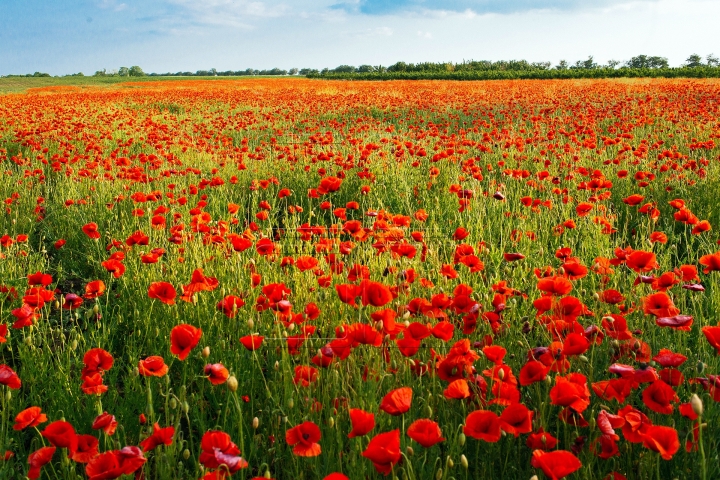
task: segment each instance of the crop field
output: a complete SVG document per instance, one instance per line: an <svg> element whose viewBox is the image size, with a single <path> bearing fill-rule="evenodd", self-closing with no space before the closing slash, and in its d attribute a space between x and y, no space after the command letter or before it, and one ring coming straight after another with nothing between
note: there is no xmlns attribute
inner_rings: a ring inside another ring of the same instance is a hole
<svg viewBox="0 0 720 480"><path fill-rule="evenodd" d="M400 479L720 479L720 81L688 79L362 82L297 79L242 79L48 86L0 96L0 196L4 201L0 218L0 479Z"/></svg>

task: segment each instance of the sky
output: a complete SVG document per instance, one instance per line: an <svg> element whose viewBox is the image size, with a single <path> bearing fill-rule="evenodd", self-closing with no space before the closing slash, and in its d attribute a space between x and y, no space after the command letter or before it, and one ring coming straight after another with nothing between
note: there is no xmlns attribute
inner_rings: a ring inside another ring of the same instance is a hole
<svg viewBox="0 0 720 480"><path fill-rule="evenodd" d="M612 60L625 61L639 54L665 56L672 66L680 66L691 53L720 55L720 0L289 0L0 0L0 75L44 72L54 75L116 70L122 66L139 66L147 73L207 70L318 68L366 64L387 66L397 62L461 62L465 60L520 60L552 62L586 60L591 54L600 65Z"/></svg>

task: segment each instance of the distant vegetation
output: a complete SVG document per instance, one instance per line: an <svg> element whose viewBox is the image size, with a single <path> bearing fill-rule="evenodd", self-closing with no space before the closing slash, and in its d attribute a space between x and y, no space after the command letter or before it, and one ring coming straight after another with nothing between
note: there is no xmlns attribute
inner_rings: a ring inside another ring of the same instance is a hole
<svg viewBox="0 0 720 480"><path fill-rule="evenodd" d="M572 63L562 60L553 67L551 62L529 62L525 60L476 61L472 60L459 63L444 63L424 62L415 64L401 61L389 66L361 65L357 67L349 65L341 65L333 69L292 68L287 70L278 68L263 70L252 69L219 71L215 69L166 73L145 73L140 66L124 67L109 71L104 69L95 72L93 77L194 77L229 76L305 76L311 78L380 80L385 79L448 79L471 80L496 79L600 78L639 77L651 77L672 78L689 77L693 78L720 77L720 59L711 53L704 58L697 54L692 54L679 67L670 67L667 57L639 55L626 61L610 60L605 64L596 63L593 56ZM18 75L8 75L5 77L50 77L48 73L35 72L34 74ZM64 77L85 76L81 72Z"/></svg>

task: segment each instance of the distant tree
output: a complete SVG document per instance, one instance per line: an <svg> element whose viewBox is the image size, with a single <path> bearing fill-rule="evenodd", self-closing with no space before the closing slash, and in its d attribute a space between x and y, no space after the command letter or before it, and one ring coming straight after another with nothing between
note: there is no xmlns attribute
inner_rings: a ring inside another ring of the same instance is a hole
<svg viewBox="0 0 720 480"><path fill-rule="evenodd" d="M569 68L578 69L593 69L598 68L598 64L594 62L593 56L589 56L587 60L583 61L577 60L579 61L576 61L575 65Z"/></svg>
<svg viewBox="0 0 720 480"><path fill-rule="evenodd" d="M370 73L375 71L374 67L370 65L361 65L357 68L357 72L360 73Z"/></svg>
<svg viewBox="0 0 720 480"><path fill-rule="evenodd" d="M99 70L95 72L93 76L98 77L103 77L107 76L107 73L105 69L101 70Z"/></svg>
<svg viewBox="0 0 720 480"><path fill-rule="evenodd" d="M621 64L621 62L617 60L609 60L607 66L607 68L614 69L619 65Z"/></svg>
<svg viewBox="0 0 720 480"><path fill-rule="evenodd" d="M357 71L356 67L348 65L341 65L332 70L336 73L354 73Z"/></svg>
<svg viewBox="0 0 720 480"><path fill-rule="evenodd" d="M390 72L402 72L409 71L410 67L407 63L400 61L388 67L387 66L387 71Z"/></svg>
<svg viewBox="0 0 720 480"><path fill-rule="evenodd" d="M32 76L35 77L50 77L50 74L47 73L37 72L38 71L34 72Z"/></svg>
<svg viewBox="0 0 720 480"><path fill-rule="evenodd" d="M551 62L534 62L530 64L533 69L548 70L551 66Z"/></svg>
<svg viewBox="0 0 720 480"><path fill-rule="evenodd" d="M712 67L716 67L720 66L720 59L714 55L710 54L706 57L707 65Z"/></svg>
<svg viewBox="0 0 720 480"><path fill-rule="evenodd" d="M560 70L567 70L569 67L568 62L565 60L560 60L560 62L556 65L555 69Z"/></svg>
<svg viewBox="0 0 720 480"><path fill-rule="evenodd" d="M299 71L298 68L291 68L288 72L289 75L297 75Z"/></svg>
<svg viewBox="0 0 720 480"><path fill-rule="evenodd" d="M129 76L129 69L126 67L120 67L118 70L118 75L122 77Z"/></svg>
<svg viewBox="0 0 720 480"><path fill-rule="evenodd" d="M700 55L696 54L691 54L686 60L684 66L687 67L693 68L702 66L702 58Z"/></svg>
<svg viewBox="0 0 720 480"><path fill-rule="evenodd" d="M663 57L655 56L639 55L634 57L633 57L625 63L625 66L629 68L648 68L652 69L663 68L668 68L669 64L667 58Z"/></svg>
<svg viewBox="0 0 720 480"><path fill-rule="evenodd" d="M329 71L329 70L327 67L321 70L323 71L319 72L323 75L327 74Z"/></svg>
<svg viewBox="0 0 720 480"><path fill-rule="evenodd" d="M144 76L145 74L141 68L142 67L137 66L133 66L129 68L128 73L129 76L137 77Z"/></svg>

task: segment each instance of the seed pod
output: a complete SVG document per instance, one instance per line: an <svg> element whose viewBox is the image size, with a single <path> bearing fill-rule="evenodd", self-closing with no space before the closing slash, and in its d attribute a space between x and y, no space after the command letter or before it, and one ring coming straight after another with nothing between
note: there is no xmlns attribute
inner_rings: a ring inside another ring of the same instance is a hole
<svg viewBox="0 0 720 480"><path fill-rule="evenodd" d="M697 394L693 394L690 400L690 403L693 411L696 415L701 416L702 416L703 412L703 403L699 396Z"/></svg>
<svg viewBox="0 0 720 480"><path fill-rule="evenodd" d="M236 392L238 388L238 382L237 378L233 375L232 375L227 379L227 383L228 389L232 392Z"/></svg>

